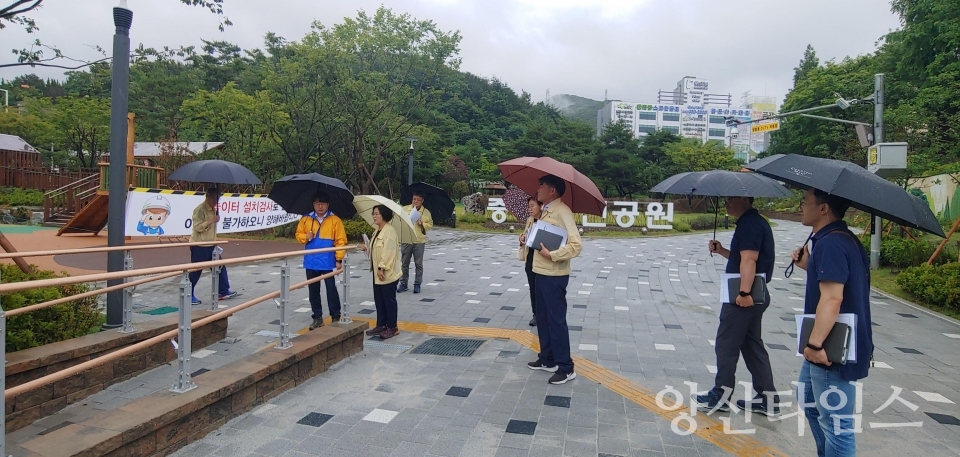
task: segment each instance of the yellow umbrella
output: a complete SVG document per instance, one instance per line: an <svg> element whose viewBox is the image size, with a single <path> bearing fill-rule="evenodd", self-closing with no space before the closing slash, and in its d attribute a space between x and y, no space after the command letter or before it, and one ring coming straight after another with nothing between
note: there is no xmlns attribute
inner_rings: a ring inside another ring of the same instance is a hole
<svg viewBox="0 0 960 457"><path fill-rule="evenodd" d="M415 229L410 220L410 214L403 210L401 206L395 202L385 197L378 195L358 195L354 197L353 204L360 216L372 226L376 227L373 222L372 211L375 206L379 205L383 205L390 209L394 212L394 217L389 223L396 231L400 239L400 243L408 243L412 244L416 242Z"/></svg>

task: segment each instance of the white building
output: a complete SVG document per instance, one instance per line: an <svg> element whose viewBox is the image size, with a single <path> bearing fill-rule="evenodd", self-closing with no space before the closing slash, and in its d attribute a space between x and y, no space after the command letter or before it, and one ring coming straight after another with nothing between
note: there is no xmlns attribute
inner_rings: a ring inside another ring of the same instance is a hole
<svg viewBox="0 0 960 457"><path fill-rule="evenodd" d="M597 135L599 136L608 124L622 120L637 138L641 138L652 131L663 130L688 138L700 139L704 143L708 141L721 141L735 149L738 157L745 162L752 160L758 153L765 149L769 134L751 134L749 124L738 127L738 134L732 137L726 123L729 118L745 121L761 117L770 111L776 112L775 102L769 97L745 97L742 108L732 108L732 97L728 94L709 93L709 82L688 76L681 79L673 91L659 91L657 103L607 101L597 113Z"/></svg>

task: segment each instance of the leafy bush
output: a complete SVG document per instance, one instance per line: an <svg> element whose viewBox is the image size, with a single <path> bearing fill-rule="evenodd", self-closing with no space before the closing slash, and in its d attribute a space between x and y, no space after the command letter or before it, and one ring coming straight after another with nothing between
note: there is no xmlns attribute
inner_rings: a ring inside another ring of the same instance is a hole
<svg viewBox="0 0 960 457"><path fill-rule="evenodd" d="M934 248L928 242L904 238L890 236L883 239L881 246L881 262L886 265L890 265L902 268L919 265L926 262L932 253Z"/></svg>
<svg viewBox="0 0 960 457"><path fill-rule="evenodd" d="M479 214L463 213L458 216L458 222L471 223L477 223L482 224L488 221L489 217L485 214Z"/></svg>
<svg viewBox="0 0 960 457"><path fill-rule="evenodd" d="M43 206L43 192L33 189L27 189L4 187L0 189L0 205L9 206Z"/></svg>
<svg viewBox="0 0 960 457"><path fill-rule="evenodd" d="M713 216L702 215L688 221L689 226L693 230L709 230L713 229L715 222L715 217ZM676 224L673 225L676 227Z"/></svg>
<svg viewBox="0 0 960 457"><path fill-rule="evenodd" d="M355 219L344 220L343 222L345 231L348 239L351 240L361 240L364 233L370 235L373 231L372 226L364 220L359 218L353 218Z"/></svg>
<svg viewBox="0 0 960 457"><path fill-rule="evenodd" d="M103 321L100 307L97 302L98 297L94 296L43 309L10 317L8 321L6 352L11 352L86 335ZM57 287L31 289L4 294L2 298L2 306L6 311L89 291L88 286L80 284ZM0 265L0 278L6 283L55 278L60 276L51 271L34 269L33 274L27 275L14 265Z"/></svg>
<svg viewBox="0 0 960 457"><path fill-rule="evenodd" d="M679 232L691 232L691 224L680 220L676 220L672 223L673 229Z"/></svg>
<svg viewBox="0 0 960 457"><path fill-rule="evenodd" d="M907 292L926 304L943 306L960 311L960 264L952 262L942 265L932 266L925 264L908 268L897 276L897 283Z"/></svg>

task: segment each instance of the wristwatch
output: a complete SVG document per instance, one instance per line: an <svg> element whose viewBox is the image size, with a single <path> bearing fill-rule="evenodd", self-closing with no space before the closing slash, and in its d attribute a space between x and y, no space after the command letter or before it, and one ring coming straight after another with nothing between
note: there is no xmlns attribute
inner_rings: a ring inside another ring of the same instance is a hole
<svg viewBox="0 0 960 457"><path fill-rule="evenodd" d="M752 296L752 292L749 292L739 291L739 296L743 297Z"/></svg>
<svg viewBox="0 0 960 457"><path fill-rule="evenodd" d="M823 350L823 347L819 347L814 345L810 343L807 343L806 347L811 349L815 351L819 351Z"/></svg>

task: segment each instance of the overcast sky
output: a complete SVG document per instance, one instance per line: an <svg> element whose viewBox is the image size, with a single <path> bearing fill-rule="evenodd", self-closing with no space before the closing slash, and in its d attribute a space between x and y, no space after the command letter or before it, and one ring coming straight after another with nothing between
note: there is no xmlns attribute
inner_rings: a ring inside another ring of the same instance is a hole
<svg viewBox="0 0 960 457"><path fill-rule="evenodd" d="M639 102L655 102L658 89L671 90L682 76L691 75L710 81L710 93L732 93L737 104L744 91L782 99L791 86L793 72L807 44L813 45L822 61L874 52L878 39L901 24L885 0L447 0L225 0L224 10L235 25L219 33L217 17L199 8L186 6L175 0L127 0L134 14L131 38L134 46L141 43L149 47L199 45L201 39L230 41L248 49L262 46L264 34L270 30L290 40L301 39L314 19L330 26L362 9L371 13L382 4L393 10L436 22L442 30L461 30L462 69L481 76L498 78L514 89L530 92L535 102L543 99L548 88L552 95L567 93L600 100L608 89L609 98ZM113 29L111 8L120 0L45 0L42 9L32 14L41 30L32 36L13 24L0 32L0 62L7 63L14 57L7 49L28 46L34 37L59 48L68 56L92 60L100 57L90 46L111 50ZM62 77L62 69L0 68L0 77L7 79L32 71L44 77ZM842 94L849 98L867 94Z"/></svg>

